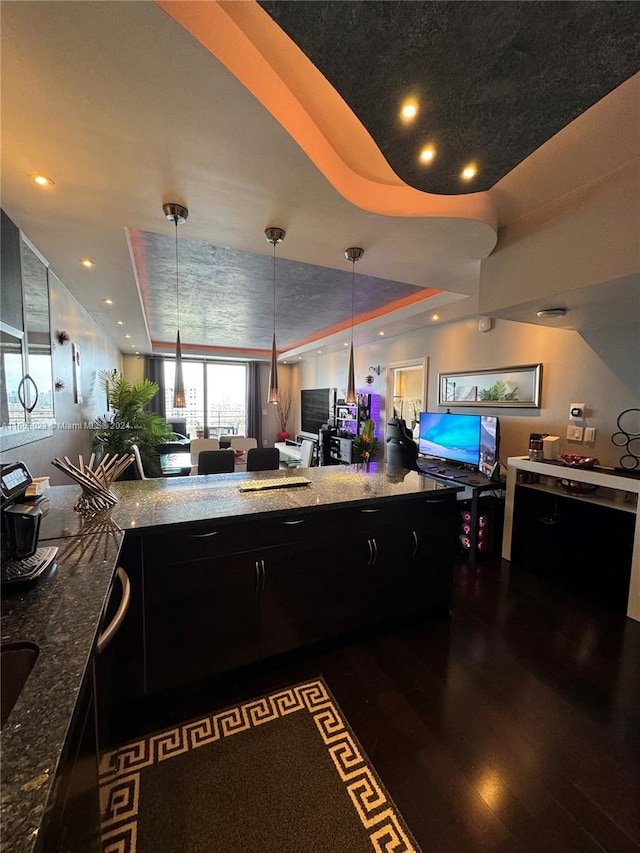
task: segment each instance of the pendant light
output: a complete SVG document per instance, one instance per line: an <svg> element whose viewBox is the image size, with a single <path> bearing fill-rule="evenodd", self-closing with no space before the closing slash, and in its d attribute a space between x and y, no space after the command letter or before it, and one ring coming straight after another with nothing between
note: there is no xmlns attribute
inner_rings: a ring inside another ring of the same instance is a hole
<svg viewBox="0 0 640 853"><path fill-rule="evenodd" d="M163 205L163 210L167 218L175 223L175 258L176 282L177 328L175 362L175 371L173 401L173 409L186 408L186 399L184 385L181 346L180 337L179 282L178 249L178 239L177 235L178 225L185 223L188 216L188 208L176 203L167 203Z"/></svg>
<svg viewBox="0 0 640 853"><path fill-rule="evenodd" d="M345 402L350 405L355 405L357 400L355 389L354 360L353 333L355 293L355 263L363 257L364 249L357 247L350 247L345 252L345 257L352 262L352 304L351 327L351 340L347 384L347 388Z"/></svg>
<svg viewBox="0 0 640 853"><path fill-rule="evenodd" d="M276 227L267 227L264 232L266 240L273 245L273 336L269 380L268 403L279 403L279 391L277 369L277 359L276 336L275 332L276 324L276 245L283 241L286 233L283 229Z"/></svg>

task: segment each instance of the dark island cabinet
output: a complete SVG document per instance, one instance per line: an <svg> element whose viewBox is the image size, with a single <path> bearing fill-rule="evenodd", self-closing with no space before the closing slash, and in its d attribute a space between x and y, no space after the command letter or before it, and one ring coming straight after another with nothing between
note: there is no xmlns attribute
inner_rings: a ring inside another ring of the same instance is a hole
<svg viewBox="0 0 640 853"><path fill-rule="evenodd" d="M146 693L152 693L184 685L356 629L380 624L418 611L449 608L456 524L455 495L433 500L371 501L363 506L286 515L276 518L221 524L200 524L166 532L142 534Z"/></svg>
<svg viewBox="0 0 640 853"><path fill-rule="evenodd" d="M238 667L256 660L259 655L258 593L261 582L260 554L256 551L167 564L144 564L144 599L146 686L147 692L152 693L197 681L209 676Z"/></svg>
<svg viewBox="0 0 640 853"><path fill-rule="evenodd" d="M416 570L414 587L417 594L415 606L426 607L430 610L448 612L451 607L453 584L453 566L459 525L458 508L455 494L434 495L427 498L414 500L413 519L416 540L414 564Z"/></svg>

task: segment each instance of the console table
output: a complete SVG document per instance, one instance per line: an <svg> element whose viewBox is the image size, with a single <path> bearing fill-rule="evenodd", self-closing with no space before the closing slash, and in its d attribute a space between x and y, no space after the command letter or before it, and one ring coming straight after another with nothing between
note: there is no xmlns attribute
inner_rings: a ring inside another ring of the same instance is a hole
<svg viewBox="0 0 640 853"><path fill-rule="evenodd" d="M613 470L599 467L591 469L577 469L551 462L532 462L526 457L510 457L507 461L507 477L502 557L511 560L516 486L560 495L564 498L610 508L635 515L635 521L627 611L627 616L640 622L640 514L638 510L638 496L640 492L640 478L624 475ZM562 479L598 486L598 491L592 494L576 494L561 490L560 483ZM518 483L518 475L522 472L538 476L539 482Z"/></svg>

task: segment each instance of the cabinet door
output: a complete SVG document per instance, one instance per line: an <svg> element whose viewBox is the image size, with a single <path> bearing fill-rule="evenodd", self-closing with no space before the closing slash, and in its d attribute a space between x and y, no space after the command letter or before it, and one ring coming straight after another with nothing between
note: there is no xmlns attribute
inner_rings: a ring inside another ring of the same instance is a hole
<svg viewBox="0 0 640 853"><path fill-rule="evenodd" d="M98 853L102 848L100 841L100 821L94 697L91 670L89 665L77 702L61 761L56 773L55 798L43 823L35 849L40 853Z"/></svg>
<svg viewBox="0 0 640 853"><path fill-rule="evenodd" d="M258 656L258 589L260 578L260 552L236 554L167 565L144 566L144 615L145 619L147 692L152 693L192 682L255 661Z"/></svg>
<svg viewBox="0 0 640 853"><path fill-rule="evenodd" d="M326 543L324 538L307 540L266 548L262 552L262 574L260 596L260 651L262 656L266 657L301 647L325 637L329 632L326 616L325 566L326 558Z"/></svg>
<svg viewBox="0 0 640 853"><path fill-rule="evenodd" d="M411 502L374 504L362 508L339 512L328 525L328 529L340 531L328 541L327 578L328 610L336 631L344 631L386 621L397 615L398 598L403 597L402 581L391 567L400 564L399 559L403 553L410 553L412 540L410 527Z"/></svg>
<svg viewBox="0 0 640 853"><path fill-rule="evenodd" d="M430 609L447 611L451 606L453 582L453 568L457 544L459 521L458 505L455 495L443 495L429 499L423 498L414 501L413 514L413 527L416 539L415 555L412 562L415 570L413 581L415 595L414 610Z"/></svg>

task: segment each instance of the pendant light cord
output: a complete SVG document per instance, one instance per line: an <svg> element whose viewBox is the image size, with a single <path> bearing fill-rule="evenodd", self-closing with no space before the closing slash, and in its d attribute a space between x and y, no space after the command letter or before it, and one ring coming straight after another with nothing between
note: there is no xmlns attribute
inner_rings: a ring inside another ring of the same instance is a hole
<svg viewBox="0 0 640 853"><path fill-rule="evenodd" d="M354 316L355 294L355 257L352 261L352 307L351 330L351 343L353 346L353 338Z"/></svg>
<svg viewBox="0 0 640 853"><path fill-rule="evenodd" d="M179 286L178 256L178 218L177 214L174 218L175 230L175 257L176 279L177 316L177 327L179 332L180 320Z"/></svg>
<svg viewBox="0 0 640 853"><path fill-rule="evenodd" d="M276 325L276 243L274 240L273 245L273 333L275 337Z"/></svg>

